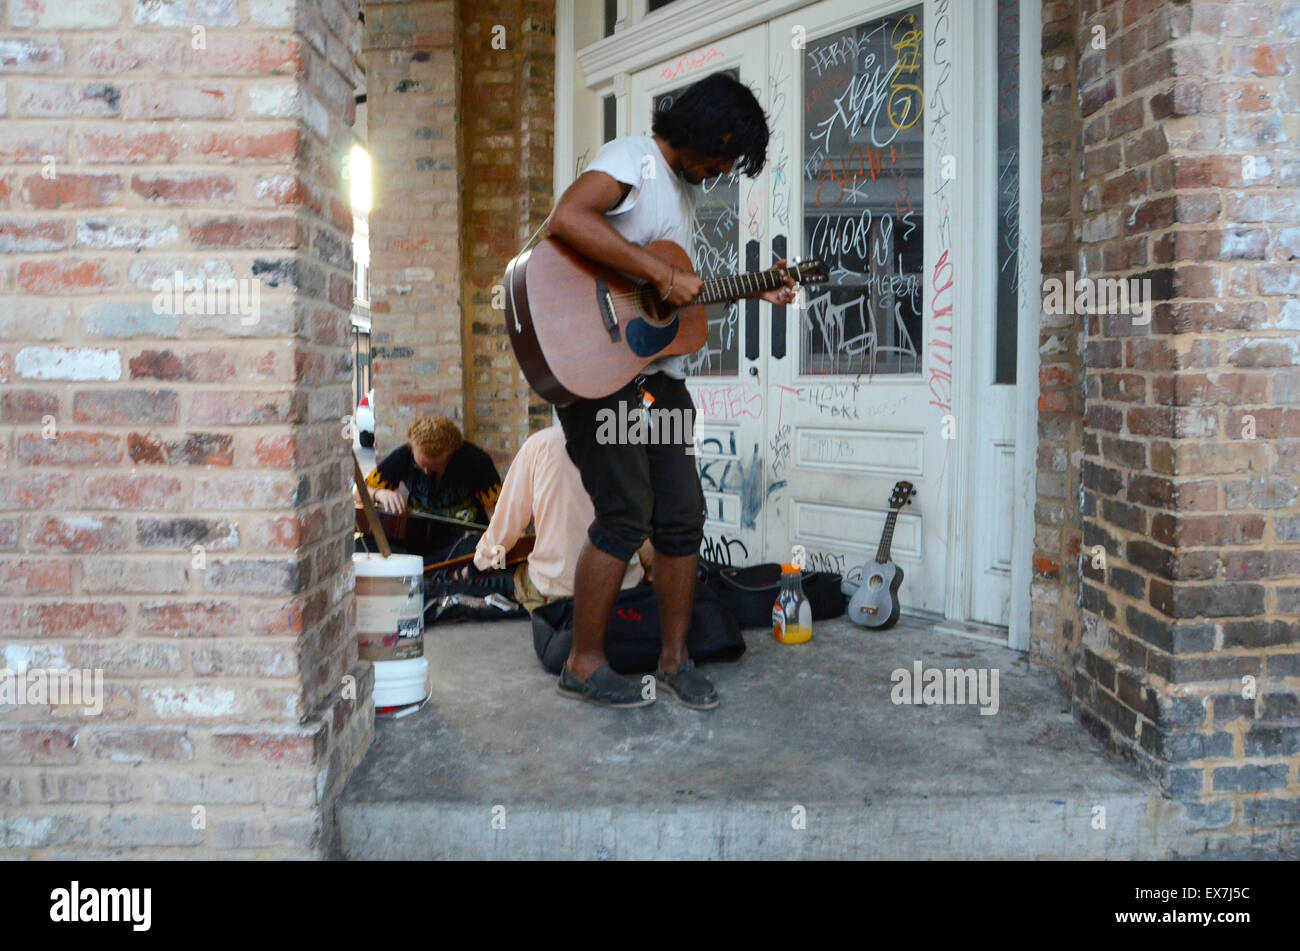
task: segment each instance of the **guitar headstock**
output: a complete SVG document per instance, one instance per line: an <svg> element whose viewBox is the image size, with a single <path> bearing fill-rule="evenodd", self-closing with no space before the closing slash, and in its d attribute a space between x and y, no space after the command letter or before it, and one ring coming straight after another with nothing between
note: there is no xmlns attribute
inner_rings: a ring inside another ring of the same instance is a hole
<svg viewBox="0 0 1300 951"><path fill-rule="evenodd" d="M810 260L806 261L795 259L794 263L784 268L799 285L806 285L823 283L828 280L828 270L825 264L819 260Z"/></svg>
<svg viewBox="0 0 1300 951"><path fill-rule="evenodd" d="M899 481L895 485L889 501L889 508L893 510L900 510L905 504L911 504L911 498L916 494L916 490L912 483L905 481Z"/></svg>

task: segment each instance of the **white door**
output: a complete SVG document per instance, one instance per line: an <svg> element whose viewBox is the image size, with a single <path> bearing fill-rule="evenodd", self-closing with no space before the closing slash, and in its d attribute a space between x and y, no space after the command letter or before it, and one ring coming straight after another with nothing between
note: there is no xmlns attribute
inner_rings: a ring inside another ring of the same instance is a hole
<svg viewBox="0 0 1300 951"><path fill-rule="evenodd" d="M1016 428L1019 325L1037 318L1037 307L1023 277L1030 252L1021 227L1022 155L1021 90L1021 0L986 0L980 6L975 25L979 120L975 146L979 160L978 219L982 236L977 313L990 315L990 319L976 321L972 336L975 363L971 370L979 412L973 422L975 492L988 503L974 508L968 552L969 620L1000 626L1009 625L1016 507Z"/></svg>
<svg viewBox="0 0 1300 951"><path fill-rule="evenodd" d="M758 331L759 301L710 305L709 336L705 347L688 360L689 386L697 409L698 465L708 511L702 555L725 564L740 565L763 560L762 513L768 487L764 479L764 424L762 395L757 383L762 340ZM703 186L696 205L695 260L697 271L708 279L770 265L771 259L759 260L767 245L766 171L755 180L733 173ZM765 108L766 29L754 28L711 43L633 74L629 84L630 134L650 134L652 110L701 78L714 72L727 72L752 88Z"/></svg>
<svg viewBox="0 0 1300 951"><path fill-rule="evenodd" d="M783 484L765 508L769 558L788 558L793 545L805 546L811 567L850 572L876 553L894 484L901 479L914 483L918 493L898 518L890 554L906 573L899 597L906 608L944 612L948 551L946 470L954 450L949 386L952 356L953 265L940 251L935 232L952 212L951 201L936 187L940 165L928 121L934 76L927 59L925 4L827 0L775 21L770 25L774 245L794 255L823 260L831 270L830 284L810 290L797 306L775 316L765 380L767 441L773 478Z"/></svg>
<svg viewBox="0 0 1300 951"><path fill-rule="evenodd" d="M909 480L918 492L897 521L890 553L906 574L899 596L905 607L959 619L1006 624L1014 450L1014 390L1005 378L1000 318L992 317L997 267L995 218L1008 213L995 194L1007 157L993 121L1002 79L993 65L1001 34L991 18L1016 0L824 0L665 60L629 75L630 132L648 134L652 105L711 72L727 70L754 89L769 117L768 165L756 180L731 175L706 189L698 205L697 268L706 276L760 269L777 257L821 258L832 278L788 309L751 301L713 309L709 344L693 359L691 382L703 442L699 462L709 513L702 555L730 564L789 560L796 544L806 549L809 566L850 574L877 552L895 482Z"/></svg>

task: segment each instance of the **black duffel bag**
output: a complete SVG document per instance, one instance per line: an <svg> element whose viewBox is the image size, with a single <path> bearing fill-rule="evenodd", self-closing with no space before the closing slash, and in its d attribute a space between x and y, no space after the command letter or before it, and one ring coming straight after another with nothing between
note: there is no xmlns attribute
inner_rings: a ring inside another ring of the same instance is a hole
<svg viewBox="0 0 1300 951"><path fill-rule="evenodd" d="M662 645L662 632L657 599L651 586L643 585L620 591L605 634L604 651L612 669L621 674L652 673L657 667ZM736 620L712 590L697 583L686 645L688 654L697 663L737 660L745 651L745 643ZM545 669L557 675L571 651L573 635L573 598L550 601L532 612L532 627L535 652Z"/></svg>
<svg viewBox="0 0 1300 951"><path fill-rule="evenodd" d="M742 628L761 627L772 628L772 610L780 589L781 565L777 563L766 563L743 568L733 568L701 560L701 576L706 586L713 590L734 616ZM814 621L835 618L844 614L846 601L841 589L842 579L840 573L804 571L801 576L802 589L810 604Z"/></svg>

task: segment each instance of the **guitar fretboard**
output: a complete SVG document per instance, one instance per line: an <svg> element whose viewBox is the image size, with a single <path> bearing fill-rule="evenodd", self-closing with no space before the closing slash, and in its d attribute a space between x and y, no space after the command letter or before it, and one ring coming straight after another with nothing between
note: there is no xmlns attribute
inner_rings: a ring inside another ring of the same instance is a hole
<svg viewBox="0 0 1300 951"><path fill-rule="evenodd" d="M699 296L695 299L696 304L706 305L717 302L734 300L756 293L781 287L784 282L779 270L745 273L704 281ZM800 278L798 266L790 266L785 269L798 282Z"/></svg>
<svg viewBox="0 0 1300 951"><path fill-rule="evenodd" d="M889 561L892 538L898 514L898 510L891 510L887 518L886 524L881 537L876 556L876 562L882 564Z"/></svg>

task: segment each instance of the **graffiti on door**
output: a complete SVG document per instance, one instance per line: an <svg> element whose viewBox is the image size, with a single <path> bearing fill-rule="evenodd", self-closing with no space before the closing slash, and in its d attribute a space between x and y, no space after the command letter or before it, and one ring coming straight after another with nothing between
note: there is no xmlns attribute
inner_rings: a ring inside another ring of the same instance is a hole
<svg viewBox="0 0 1300 951"><path fill-rule="evenodd" d="M805 134L800 154L803 175L805 254L829 264L830 284L800 309L801 372L806 374L921 373L922 281L923 248L921 218L911 199L923 192L925 114L922 9L918 6L839 31L806 46L803 56Z"/></svg>
<svg viewBox="0 0 1300 951"><path fill-rule="evenodd" d="M758 516L768 498L787 484L782 480L764 482L764 468L757 443L753 445L750 457L747 461L736 452L735 433L728 435L728 445L724 446L722 438L712 437L701 440L700 451L697 455L697 466L703 491L715 493L715 498L709 501L708 517L721 522L735 522L744 530L751 531L755 529Z"/></svg>

